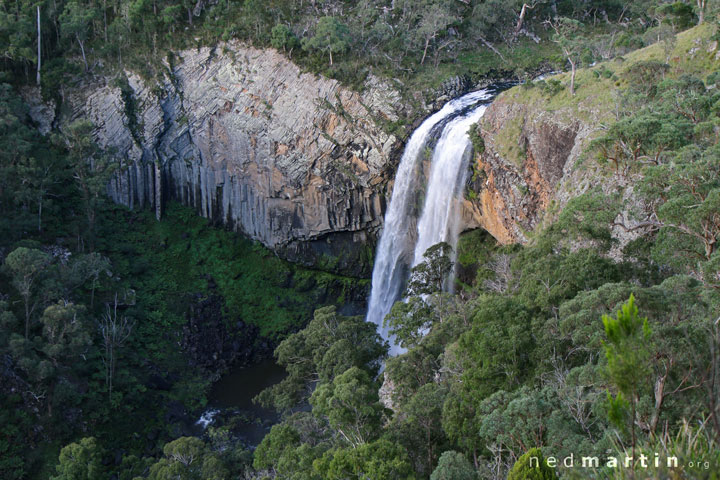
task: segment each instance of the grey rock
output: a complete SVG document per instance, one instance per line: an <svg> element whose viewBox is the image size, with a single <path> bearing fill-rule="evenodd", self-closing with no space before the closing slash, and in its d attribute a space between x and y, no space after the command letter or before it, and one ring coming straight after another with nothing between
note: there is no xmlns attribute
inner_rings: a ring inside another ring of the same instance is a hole
<svg viewBox="0 0 720 480"><path fill-rule="evenodd" d="M353 275L370 276L366 247L373 246L383 215L388 175L402 142L383 131L382 122L397 120L401 106L398 91L373 76L367 80L363 94L344 89L339 82L304 72L274 49L259 50L232 41L215 47L186 50L178 53L161 81L147 81L132 72L125 72L131 89L132 109L125 105L123 93L110 79L95 80L67 96L73 110L65 122L84 115L94 123L97 142L113 154L122 167L108 186L108 194L116 202L132 208L151 206L160 218L163 202L173 199L193 207L201 215L249 236L291 260L314 265L325 257L334 258L332 269Z"/></svg>

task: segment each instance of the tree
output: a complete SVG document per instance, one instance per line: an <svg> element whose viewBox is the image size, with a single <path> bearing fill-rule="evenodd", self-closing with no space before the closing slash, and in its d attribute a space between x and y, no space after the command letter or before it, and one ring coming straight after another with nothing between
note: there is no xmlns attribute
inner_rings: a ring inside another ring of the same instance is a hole
<svg viewBox="0 0 720 480"><path fill-rule="evenodd" d="M437 466L430 476L430 480L475 480L477 477L476 472L469 461L461 453L454 451L445 451L440 457Z"/></svg>
<svg viewBox="0 0 720 480"><path fill-rule="evenodd" d="M326 16L321 18L318 22L314 36L303 38L302 47L307 50L316 50L328 53L330 66L333 66L333 53L341 53L347 50L350 44L350 35L347 26L341 23L337 18Z"/></svg>
<svg viewBox="0 0 720 480"><path fill-rule="evenodd" d="M565 17L557 17L552 21L547 21L556 33L553 37L553 41L559 45L571 66L570 94L574 96L575 90L575 79L577 66L584 47L582 40L578 33L582 26L579 21Z"/></svg>
<svg viewBox="0 0 720 480"><path fill-rule="evenodd" d="M163 448L164 457L149 468L148 480L226 480L229 476L228 470L215 454L209 451L207 447L201 439L194 437L181 437L166 444Z"/></svg>
<svg viewBox="0 0 720 480"><path fill-rule="evenodd" d="M59 462L56 468L56 476L51 477L51 480L95 480L102 477L104 469L102 465L102 457L103 453L102 449L94 437L87 437L82 439L77 443L72 443L62 448L59 457Z"/></svg>
<svg viewBox="0 0 720 480"><path fill-rule="evenodd" d="M125 316L118 317L117 308L117 295L116 295L113 309L106 303L106 311L102 316L98 325L104 348L103 359L103 363L105 367L105 380L109 399L112 400L113 380L117 362L118 350L123 346L130 336L134 327L134 323Z"/></svg>
<svg viewBox="0 0 720 480"><path fill-rule="evenodd" d="M100 280L100 276L103 272L108 276L112 276L110 269L111 265L109 259L95 252L84 255L76 255L76 258L72 265L74 269L83 283L89 279L91 282L90 290L91 288L90 309L94 307L95 292Z"/></svg>
<svg viewBox="0 0 720 480"><path fill-rule="evenodd" d="M310 402L313 408L313 414L327 417L330 426L337 431L350 446L356 447L367 442L376 437L381 425L383 408L378 399L378 386L372 380L367 372L357 367L351 367L345 372L335 378L332 382L319 385L311 397Z"/></svg>
<svg viewBox="0 0 720 480"><path fill-rule="evenodd" d="M50 257L42 251L23 247L19 247L11 252L5 259L5 267L10 273L12 278L11 282L22 298L24 303L25 321L25 338L28 339L32 315L38 304L37 294L39 281L43 273L51 261Z"/></svg>
<svg viewBox="0 0 720 480"><path fill-rule="evenodd" d="M632 454L633 462L635 457L636 439L635 427L636 423L636 415L640 389L650 376L650 340L651 332L647 318L639 317L633 294L617 313L615 318L603 314L602 319L607 339L603 344L607 361L607 371L609 377L619 393L613 398L608 391L609 411L609 418L615 425L624 430L630 422ZM627 407L628 403L630 407L629 420L627 420Z"/></svg>
<svg viewBox="0 0 720 480"><path fill-rule="evenodd" d="M108 155L102 152L92 137L93 127L91 121L80 119L70 124L65 131L54 137L55 143L68 148L69 160L75 181L79 189L84 205L87 222L87 233L90 250L94 250L95 226L98 207L103 202L108 183L116 167L111 161Z"/></svg>
<svg viewBox="0 0 720 480"><path fill-rule="evenodd" d="M53 305L48 306L43 313L41 320L43 327L43 337L46 342L42 351L52 360L57 369L62 364L69 365L72 360L86 352L87 347L93 343L85 317L85 308L68 302L61 301Z"/></svg>
<svg viewBox="0 0 720 480"><path fill-rule="evenodd" d="M390 312L384 319L384 324L389 327L389 331L396 339L402 347L408 349L419 344L424 335L432 324L433 320L433 312L431 306L420 297L416 296L412 296L406 301L399 301L394 304Z"/></svg>
<svg viewBox="0 0 720 480"><path fill-rule="evenodd" d="M423 53L420 64L423 65L427 55L430 46L440 33L447 29L448 26L458 21L458 17L452 15L444 2L433 2L429 5L425 4L422 7L421 17L418 25L415 34L423 45Z"/></svg>
<svg viewBox="0 0 720 480"><path fill-rule="evenodd" d="M25 218L31 210L34 201L38 205L37 227L41 231L43 200L47 197L49 186L61 178L57 166L60 162L41 147L45 145L37 130L32 126L28 113L28 106L9 84L0 84L0 209L5 220L1 225L7 232L8 238L18 238L29 226L31 220Z"/></svg>
<svg viewBox="0 0 720 480"><path fill-rule="evenodd" d="M70 0L65 6L59 20L62 26L62 31L65 36L74 38L77 42L80 48L83 60L85 71L89 70L85 49L85 44L88 39L92 22L97 18L97 11L93 5L82 5L76 0Z"/></svg>
<svg viewBox="0 0 720 480"><path fill-rule="evenodd" d="M413 459L416 466L416 471L431 474L441 448L448 443L442 427L442 408L447 392L446 388L433 382L421 386L418 390L407 402L396 408L392 431L398 442L405 446Z"/></svg>
<svg viewBox="0 0 720 480"><path fill-rule="evenodd" d="M279 24L274 26L271 32L271 44L274 48L289 52L292 56L292 50L298 46L300 42L290 28L284 24Z"/></svg>
<svg viewBox="0 0 720 480"><path fill-rule="evenodd" d="M323 307L315 311L313 318L305 329L284 339L274 352L278 363L284 366L289 375L279 383L263 391L255 400L266 406L273 406L278 409L289 409L309 397L311 383L318 381L328 382L354 365L367 371L374 377L379 370L381 359L387 354L388 346L380 337L374 324L366 322L363 317L345 317L337 315L335 307Z"/></svg>
<svg viewBox="0 0 720 480"><path fill-rule="evenodd" d="M712 268L720 239L720 171L718 164L720 149L715 147L703 151L695 146L689 146L675 156L674 162L651 167L646 170L640 189L652 209L650 216L627 229L645 228L658 232L657 240L652 250L656 259L679 268L687 269L709 286L720 284L716 269Z"/></svg>
<svg viewBox="0 0 720 480"><path fill-rule="evenodd" d="M557 480L557 476L554 469L547 465L540 449L538 448L532 448L519 458L511 470L508 476L508 480Z"/></svg>
<svg viewBox="0 0 720 480"><path fill-rule="evenodd" d="M448 276L452 271L454 264L451 258L453 251L451 246L445 242L441 242L432 246L425 251L423 255L424 261L414 267L411 272L406 294L415 296L420 295L427 295L442 291Z"/></svg>
<svg viewBox="0 0 720 480"><path fill-rule="evenodd" d="M399 445L386 439L380 439L371 443L367 443L355 448L344 448L327 451L324 456L313 464L313 470L320 474L324 480L344 480L348 478L366 478L376 480L415 480L414 472L406 451Z"/></svg>
<svg viewBox="0 0 720 480"><path fill-rule="evenodd" d="M253 458L253 467L258 470L262 470L272 468L280 463L281 458L286 454L287 450L293 450L300 446L300 437L298 432L292 426L281 423L271 427L270 432L264 436L262 441L255 451Z"/></svg>
<svg viewBox="0 0 720 480"><path fill-rule="evenodd" d="M32 5L28 2L21 2L19 1L11 6L9 4L0 9L0 55L4 58L21 64L25 66L31 65L36 59L34 45L33 45L35 25L34 16L35 12Z"/></svg>

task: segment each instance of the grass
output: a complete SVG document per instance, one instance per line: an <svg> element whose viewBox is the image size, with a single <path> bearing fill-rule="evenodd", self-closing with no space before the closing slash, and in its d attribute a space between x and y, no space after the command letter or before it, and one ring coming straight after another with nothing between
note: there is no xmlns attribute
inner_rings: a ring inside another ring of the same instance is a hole
<svg viewBox="0 0 720 480"><path fill-rule="evenodd" d="M667 57L663 45L656 43L649 46L632 52L626 55L597 64L590 68L580 68L576 74L576 91L574 96L570 95L569 87L553 95L548 95L539 88L528 88L517 86L501 94L499 98L529 105L534 109L558 113L561 118L570 122L576 119L594 123L614 121L614 111L618 101L617 92L628 87L628 82L623 75L630 65L649 60L666 61ZM682 74L692 74L704 77L712 71L720 67L720 61L714 59L718 49L709 52L708 47L712 45L715 26L706 23L679 33L673 50L669 56L670 70L667 76L676 77ZM570 72L550 76L547 80L557 80L568 86L570 81ZM614 75L609 78L592 73L600 70L608 70Z"/></svg>

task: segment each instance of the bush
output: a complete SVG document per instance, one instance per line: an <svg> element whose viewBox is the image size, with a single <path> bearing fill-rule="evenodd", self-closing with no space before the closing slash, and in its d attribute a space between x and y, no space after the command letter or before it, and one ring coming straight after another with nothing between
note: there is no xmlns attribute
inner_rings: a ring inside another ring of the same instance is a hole
<svg viewBox="0 0 720 480"><path fill-rule="evenodd" d="M549 467L546 463L541 451L539 448L532 448L519 458L509 473L508 480L555 480L558 478L553 468ZM537 464L534 460L537 459Z"/></svg>

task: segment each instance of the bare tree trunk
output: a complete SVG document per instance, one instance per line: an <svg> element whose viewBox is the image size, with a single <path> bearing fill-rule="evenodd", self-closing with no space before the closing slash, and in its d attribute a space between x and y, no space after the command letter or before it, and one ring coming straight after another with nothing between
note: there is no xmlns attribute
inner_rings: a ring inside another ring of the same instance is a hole
<svg viewBox="0 0 720 480"><path fill-rule="evenodd" d="M330 66L334 65L333 64L333 61L332 52L333 51L329 50L329 54Z"/></svg>
<svg viewBox="0 0 720 480"><path fill-rule="evenodd" d="M524 3L522 7L521 11L519 15L518 20L515 27L513 38L517 37L518 34L522 28L522 27L526 13L528 8L532 8L526 3Z"/></svg>
<svg viewBox="0 0 720 480"><path fill-rule="evenodd" d="M702 24L704 21L704 12L706 5L706 0L697 0L698 20L698 24Z"/></svg>
<svg viewBox="0 0 720 480"><path fill-rule="evenodd" d="M40 87L41 75L41 34L40 11L40 7L38 4L37 9L37 63L36 84Z"/></svg>
<svg viewBox="0 0 720 480"><path fill-rule="evenodd" d="M107 28L107 11L106 0L103 0L103 13L104 33L104 38L106 45L108 41Z"/></svg>
<svg viewBox="0 0 720 480"><path fill-rule="evenodd" d="M29 298L25 298L25 339L27 340L29 337L30 314L29 303Z"/></svg>
<svg viewBox="0 0 720 480"><path fill-rule="evenodd" d="M503 55L489 42L483 37L478 37L479 40L488 48L496 54L504 61L505 61L505 59Z"/></svg>
<svg viewBox="0 0 720 480"><path fill-rule="evenodd" d="M426 41L423 54L421 61L421 65L423 65L426 57L428 48L429 46L430 38L427 38Z"/></svg>
<svg viewBox="0 0 720 480"><path fill-rule="evenodd" d="M44 195L42 193L39 198L38 217L38 232L42 232L42 219L43 199Z"/></svg>
<svg viewBox="0 0 720 480"><path fill-rule="evenodd" d="M84 42L80 40L79 36L75 35L81 49L82 56L85 68L86 73L89 69L88 65L84 48Z"/></svg>

